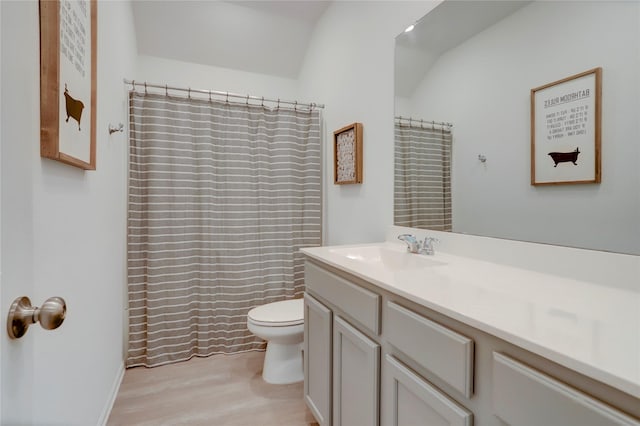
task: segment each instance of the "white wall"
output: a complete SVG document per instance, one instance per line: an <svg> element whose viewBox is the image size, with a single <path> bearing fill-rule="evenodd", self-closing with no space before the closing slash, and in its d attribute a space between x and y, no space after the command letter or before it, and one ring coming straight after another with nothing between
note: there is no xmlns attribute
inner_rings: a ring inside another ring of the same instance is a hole
<svg viewBox="0 0 640 426"><path fill-rule="evenodd" d="M2 332L2 424L22 423L83 425L96 424L102 421L113 391L122 371L122 313L126 258L126 135L119 133L109 136L107 131L108 123L126 122L126 99L122 78L133 74L135 67L135 37L131 8L128 2L98 2L97 171L86 172L39 156L39 54L38 1L20 2L2 2L2 230L2 301L8 301L22 295L28 295L36 306L53 295L65 297L68 308L67 317L60 329L51 332L34 325L22 339L11 341ZM7 318L4 304L0 316Z"/></svg>
<svg viewBox="0 0 640 426"><path fill-rule="evenodd" d="M136 75L128 77L137 81L173 85L177 87L191 87L195 89L201 89L228 92L244 95L260 96L278 98L285 100L298 100L297 81L292 79L283 78L261 74L235 70L149 56L138 56Z"/></svg>
<svg viewBox="0 0 640 426"><path fill-rule="evenodd" d="M393 217L393 65L395 36L441 1L378 1L374 2L340 1L331 4L316 27L298 81L147 56L140 56L135 78L139 81L170 84L272 97L286 98L325 104L325 192L324 196L325 220L325 244L381 240ZM332 164L333 160L332 147L334 130L356 121L364 124L364 184L334 186Z"/></svg>
<svg viewBox="0 0 640 426"><path fill-rule="evenodd" d="M426 76L413 98L411 115L454 122L453 191L453 210L454 230L467 233L640 254L640 174L638 166L640 155L640 123L638 119L640 84L640 54L638 50L640 5L636 2L615 2L581 3L579 8L573 2L542 2L529 5L444 55ZM530 186L530 120L529 111L530 89L599 66L603 68L602 163L602 183L598 185L570 185L547 187ZM477 160L478 154L486 155L487 161L484 165Z"/></svg>
<svg viewBox="0 0 640 426"><path fill-rule="evenodd" d="M379 241L384 239L386 229L393 223L393 127L394 105L394 54L395 36L438 4L440 1L407 2L385 1L373 2L339 1L331 4L316 27L299 79L301 97L325 104L325 200L326 244ZM363 185L333 185L333 131L354 122L363 122L363 148L364 156Z"/></svg>

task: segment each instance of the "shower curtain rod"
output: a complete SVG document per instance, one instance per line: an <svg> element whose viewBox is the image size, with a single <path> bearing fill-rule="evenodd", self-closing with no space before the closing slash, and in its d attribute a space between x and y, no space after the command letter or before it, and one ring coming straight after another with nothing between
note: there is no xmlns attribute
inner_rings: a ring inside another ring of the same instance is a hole
<svg viewBox="0 0 640 426"><path fill-rule="evenodd" d="M315 108L324 109L324 104L310 103L301 103L297 101L288 101L279 99L274 99L248 95L244 95L227 92L217 91L205 89L197 89L178 87L154 83L140 82L133 80L124 79L124 83L132 86L133 90L135 90L136 86L143 87L146 93L148 87L149 88L164 89L167 95L169 90L188 92L190 97L190 93L196 93L208 95L210 100L212 96L220 96L225 97L227 101L231 97L233 98L244 99L248 105L250 100L255 101L259 101L261 106L264 106L264 102L276 103L279 108L280 104L295 106L294 109L298 107L313 109ZM250 105L258 105L253 103Z"/></svg>
<svg viewBox="0 0 640 426"><path fill-rule="evenodd" d="M453 124L448 122L443 122L431 121L409 117L396 116L394 117L398 122L398 124L402 124L402 120L408 122L409 126L411 127L415 125L417 127L418 125L424 129L424 125L430 126L433 128L436 126L448 127L446 128L451 129L453 126Z"/></svg>

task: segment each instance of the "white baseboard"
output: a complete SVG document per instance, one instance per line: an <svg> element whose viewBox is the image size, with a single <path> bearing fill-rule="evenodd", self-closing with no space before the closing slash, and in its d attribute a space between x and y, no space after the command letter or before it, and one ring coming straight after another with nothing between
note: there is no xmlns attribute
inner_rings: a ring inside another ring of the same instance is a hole
<svg viewBox="0 0 640 426"><path fill-rule="evenodd" d="M125 372L124 363L122 363L119 368L112 386L111 391L109 398L106 403L102 413L97 423L97 424L101 426L105 426L107 422L114 404Z"/></svg>

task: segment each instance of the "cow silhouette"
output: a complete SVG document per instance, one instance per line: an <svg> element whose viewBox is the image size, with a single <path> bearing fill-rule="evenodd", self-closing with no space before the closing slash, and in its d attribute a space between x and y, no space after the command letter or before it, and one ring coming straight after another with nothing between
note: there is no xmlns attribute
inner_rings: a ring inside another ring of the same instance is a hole
<svg viewBox="0 0 640 426"><path fill-rule="evenodd" d="M553 159L555 168L558 164L564 162L571 162L575 165L577 165L577 159L580 152L578 147L576 150L571 152L551 152L547 154Z"/></svg>
<svg viewBox="0 0 640 426"><path fill-rule="evenodd" d="M75 99L69 94L66 82L64 92L66 108L66 112L67 116L65 121L68 122L70 117L74 119L78 122L78 130L81 131L80 124L81 118L84 105L80 100Z"/></svg>

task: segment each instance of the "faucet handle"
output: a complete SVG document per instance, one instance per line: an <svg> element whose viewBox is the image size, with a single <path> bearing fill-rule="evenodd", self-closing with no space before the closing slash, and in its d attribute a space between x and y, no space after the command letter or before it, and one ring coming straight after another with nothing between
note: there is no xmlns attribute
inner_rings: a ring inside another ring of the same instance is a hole
<svg viewBox="0 0 640 426"><path fill-rule="evenodd" d="M423 241L421 243L419 252L420 254L433 255L435 254L435 252L433 244L438 242L439 244L440 240L434 237L425 237Z"/></svg>

